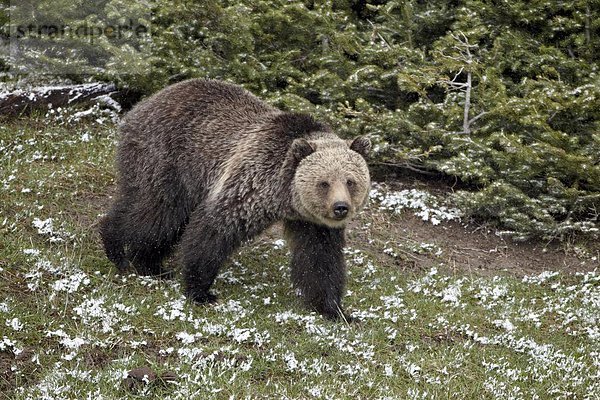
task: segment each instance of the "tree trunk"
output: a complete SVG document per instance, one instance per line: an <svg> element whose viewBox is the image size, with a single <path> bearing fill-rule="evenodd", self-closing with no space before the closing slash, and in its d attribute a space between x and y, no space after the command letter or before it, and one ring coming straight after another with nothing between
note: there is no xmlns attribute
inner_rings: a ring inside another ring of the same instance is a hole
<svg viewBox="0 0 600 400"><path fill-rule="evenodd" d="M463 127L463 131L466 135L471 133L469 116L470 109L471 95L472 75L470 71L467 74L467 80L465 88L465 103L464 108Z"/></svg>

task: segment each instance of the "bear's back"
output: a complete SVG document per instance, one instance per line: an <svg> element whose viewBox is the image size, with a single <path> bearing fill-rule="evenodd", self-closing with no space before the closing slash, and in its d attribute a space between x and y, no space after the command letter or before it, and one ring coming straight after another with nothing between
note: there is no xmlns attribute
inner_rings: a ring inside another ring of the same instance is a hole
<svg viewBox="0 0 600 400"><path fill-rule="evenodd" d="M241 87L215 80L192 79L175 84L160 91L140 103L127 114L121 123L119 144L117 150L117 164L123 181L138 187L145 187L159 181L169 181L173 184L182 184L189 191L201 191L200 186L207 187L216 179L226 161L231 158L236 146L261 128L266 121L281 113Z"/></svg>
<svg viewBox="0 0 600 400"><path fill-rule="evenodd" d="M264 114L269 114L277 111L246 90L238 86L220 81L199 79L191 79L170 86L156 93L133 108L126 116L121 126L122 137L139 136L151 141L153 137L163 141L166 136L192 135L200 133L209 133L204 128L208 125L220 125L224 128L234 125L240 128L244 124L252 124Z"/></svg>

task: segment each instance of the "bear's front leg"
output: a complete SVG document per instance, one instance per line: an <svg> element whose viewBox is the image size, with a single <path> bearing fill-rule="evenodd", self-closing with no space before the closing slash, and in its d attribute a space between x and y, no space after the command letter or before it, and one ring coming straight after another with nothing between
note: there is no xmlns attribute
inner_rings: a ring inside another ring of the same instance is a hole
<svg viewBox="0 0 600 400"><path fill-rule="evenodd" d="M181 261L183 268L185 291L188 298L198 303L214 303L218 298L209 291L217 275L220 268L241 242L240 235L238 231L227 225L223 219L213 215L208 215L197 210L193 214L183 234L181 244Z"/></svg>
<svg viewBox="0 0 600 400"><path fill-rule="evenodd" d="M343 255L344 239L344 229L321 226L306 221L290 220L284 223L286 236L289 242L292 254L291 265L291 278L295 286L300 289L305 304L329 319L338 319L343 318L349 321L350 317L344 313L341 303L346 281L346 267Z"/></svg>

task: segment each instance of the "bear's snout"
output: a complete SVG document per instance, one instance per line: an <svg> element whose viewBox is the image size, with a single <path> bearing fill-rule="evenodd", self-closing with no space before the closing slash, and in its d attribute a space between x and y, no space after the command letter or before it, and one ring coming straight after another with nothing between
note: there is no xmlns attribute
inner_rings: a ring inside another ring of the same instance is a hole
<svg viewBox="0 0 600 400"><path fill-rule="evenodd" d="M333 213L335 217L335 218L340 220L346 217L348 213L349 209L349 207L348 203L342 201L338 201L333 204Z"/></svg>

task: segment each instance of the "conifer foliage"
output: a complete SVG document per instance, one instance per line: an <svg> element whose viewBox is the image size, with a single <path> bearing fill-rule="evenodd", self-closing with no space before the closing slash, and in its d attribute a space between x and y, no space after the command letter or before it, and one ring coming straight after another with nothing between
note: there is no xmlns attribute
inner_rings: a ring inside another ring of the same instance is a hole
<svg viewBox="0 0 600 400"><path fill-rule="evenodd" d="M206 77L230 80L243 85L281 108L316 113L347 135L368 134L376 142L374 162L438 171L466 182L470 189L456 192L453 198L474 216L494 221L515 239L532 237L561 238L578 232L598 236L600 205L600 51L600 0L547 1L459 0L424 1L418 0L309 0L299 1L277 0L156 0L152 10L152 42L135 49L107 48L113 59L96 75L149 93L169 83L191 77ZM104 0L103 5L126 12L130 3L114 0ZM130 75L121 73L130 64L147 66Z"/></svg>

